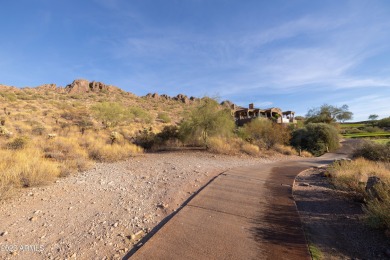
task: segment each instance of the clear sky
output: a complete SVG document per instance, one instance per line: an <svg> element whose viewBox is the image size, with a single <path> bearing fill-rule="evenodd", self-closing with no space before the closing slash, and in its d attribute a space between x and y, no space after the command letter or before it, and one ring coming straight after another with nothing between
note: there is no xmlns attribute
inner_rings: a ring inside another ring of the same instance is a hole
<svg viewBox="0 0 390 260"><path fill-rule="evenodd" d="M63 87L78 78L100 81L142 96L150 92L172 95L181 93L191 96L217 96L222 100L228 99L244 107L253 102L256 107L265 108L276 106L284 110L294 110L302 116L310 109L326 103L339 106L347 103L354 114L354 120L366 120L369 114L378 114L381 118L390 116L390 1L369 0L365 1L320 0L119 0L14 0L2 1L0 9L0 83L20 87L54 83Z"/></svg>

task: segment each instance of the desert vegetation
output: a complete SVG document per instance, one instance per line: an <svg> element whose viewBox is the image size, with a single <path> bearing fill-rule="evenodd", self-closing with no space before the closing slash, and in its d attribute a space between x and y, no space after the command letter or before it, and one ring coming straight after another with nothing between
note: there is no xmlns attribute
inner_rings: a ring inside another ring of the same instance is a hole
<svg viewBox="0 0 390 260"><path fill-rule="evenodd" d="M340 161L336 162L328 169L332 182L336 188L346 191L350 194L353 194L356 199L363 202L363 208L366 214L368 224L376 228L390 229L390 167L389 163L383 163L372 161L362 158L357 158L356 160L350 161Z"/></svg>
<svg viewBox="0 0 390 260"><path fill-rule="evenodd" d="M269 120L254 120L242 128L237 128L229 108L220 104L217 100L208 97L188 99L184 94L171 98L165 95L149 94L144 97L139 97L116 88L103 85L102 89L96 90L87 85L88 81L80 80L73 83L64 89L48 86L20 89L12 87L1 86L0 93L1 106L0 117L0 151L2 155L0 182L0 195L2 199L19 187L27 187L49 183L59 177L64 177L89 168L96 162L112 162L140 154L147 151L185 147L197 147L216 153L233 155L238 154L246 154L250 156L267 156L277 153L288 155L295 155L297 151L289 146L291 129L277 124Z"/></svg>
<svg viewBox="0 0 390 260"><path fill-rule="evenodd" d="M89 168L96 162L113 162L143 153L143 148L137 145L136 139L146 128L156 134L162 130L170 120L178 122L182 113L188 105L176 100L165 99L158 102L144 97L139 97L116 88L108 88L103 91L89 91L77 93L71 93L75 89L69 91L44 87L20 89L11 87L1 86L0 93L1 108L0 115L0 151L2 159L0 165L0 198L4 198L20 187L29 187L49 183L59 177L63 177ZM162 107L165 112L160 112Z"/></svg>

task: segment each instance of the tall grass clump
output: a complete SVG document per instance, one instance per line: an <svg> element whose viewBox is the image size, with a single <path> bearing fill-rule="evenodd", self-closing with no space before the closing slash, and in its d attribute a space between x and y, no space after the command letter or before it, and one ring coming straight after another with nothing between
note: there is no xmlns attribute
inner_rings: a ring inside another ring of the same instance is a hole
<svg viewBox="0 0 390 260"><path fill-rule="evenodd" d="M296 150L293 147L279 144L276 144L273 148L275 151L281 154L288 155L296 155L298 154Z"/></svg>
<svg viewBox="0 0 390 260"><path fill-rule="evenodd" d="M46 160L43 153L37 149L33 148L27 148L29 149L15 150L0 150L0 198L7 197L8 193L16 188L23 187L37 186L38 185L46 184L54 180L60 173L59 165L58 163Z"/></svg>
<svg viewBox="0 0 390 260"><path fill-rule="evenodd" d="M242 152L252 156L258 156L260 154L260 150L259 146L253 144L247 143L246 142L241 145L241 150Z"/></svg>
<svg viewBox="0 0 390 260"><path fill-rule="evenodd" d="M61 176L67 176L78 171L85 171L91 166L91 162L89 160L87 151L82 147L80 145L80 139L75 136L71 136L67 137L57 137L52 139L48 139L44 141L41 145L41 149L43 150L44 154L47 159L59 162L61 166Z"/></svg>
<svg viewBox="0 0 390 260"><path fill-rule="evenodd" d="M369 161L363 158L359 158L351 162L347 161L335 162L328 170L332 179L333 184L339 189L354 193L358 198L362 199L367 203L362 207L366 213L368 222L372 226L380 228L390 228L390 165L385 163L375 162ZM366 190L366 185L369 177L373 177L374 176L381 180L373 186L374 191L370 191Z"/></svg>
<svg viewBox="0 0 390 260"><path fill-rule="evenodd" d="M219 154L234 155L240 152L240 145L232 138L228 138L213 136L215 137L210 137L208 141L208 150L211 152Z"/></svg>
<svg viewBox="0 0 390 260"><path fill-rule="evenodd" d="M141 153L143 152L143 149L140 147L127 141L121 134L117 132L114 135L112 131L111 133L106 135L103 133L90 134L86 136L82 141L82 145L86 150L90 159L100 162L112 162L122 160ZM116 138L113 141L113 136Z"/></svg>

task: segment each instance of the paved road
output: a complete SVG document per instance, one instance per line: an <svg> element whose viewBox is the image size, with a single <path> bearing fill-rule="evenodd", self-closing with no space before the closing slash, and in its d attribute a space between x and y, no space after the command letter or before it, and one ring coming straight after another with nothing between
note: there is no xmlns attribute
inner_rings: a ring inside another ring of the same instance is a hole
<svg viewBox="0 0 390 260"><path fill-rule="evenodd" d="M350 153L351 143L347 142L337 153L326 154L322 157L296 161L278 162L272 164L233 169L221 174L213 180L188 201L182 209L170 219L152 236L148 237L141 242L145 244L136 251L129 252L123 259L141 259L281 259L311 259L295 203L292 196L292 186L296 175L300 172L311 167L329 163L335 159L345 157Z"/></svg>

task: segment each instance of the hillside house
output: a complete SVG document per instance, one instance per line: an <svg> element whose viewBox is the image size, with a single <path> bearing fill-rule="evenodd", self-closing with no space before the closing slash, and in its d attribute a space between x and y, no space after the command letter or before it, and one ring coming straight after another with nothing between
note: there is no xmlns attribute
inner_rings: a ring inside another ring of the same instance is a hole
<svg viewBox="0 0 390 260"><path fill-rule="evenodd" d="M248 108L240 107L241 106L232 105L232 112L234 116L237 125L241 126L255 118L267 118L272 120L277 123L284 124L296 123L295 116L295 111L287 111L283 112L280 108L271 108L265 109L255 108L253 103L251 103Z"/></svg>

